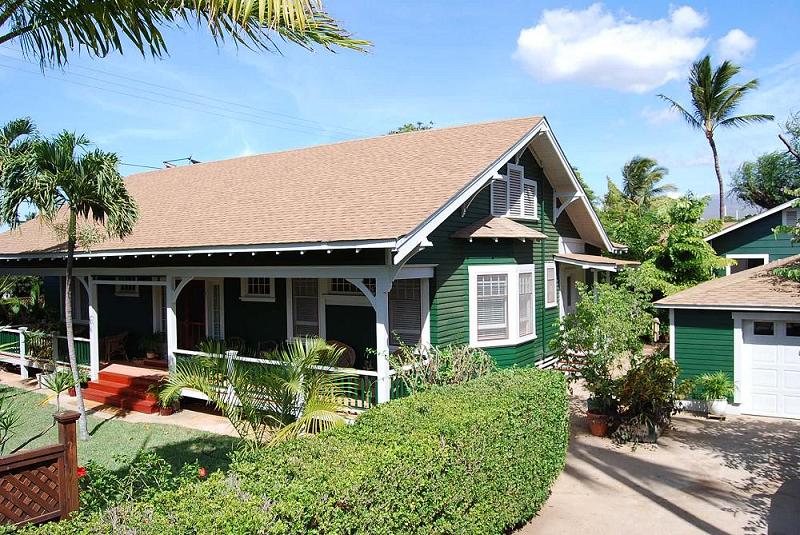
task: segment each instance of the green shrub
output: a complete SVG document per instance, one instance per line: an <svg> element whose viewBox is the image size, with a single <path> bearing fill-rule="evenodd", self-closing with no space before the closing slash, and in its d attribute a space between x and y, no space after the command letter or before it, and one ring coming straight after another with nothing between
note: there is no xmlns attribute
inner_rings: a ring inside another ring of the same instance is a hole
<svg viewBox="0 0 800 535"><path fill-rule="evenodd" d="M493 373L465 384L432 388L424 392L368 410L354 425L334 429L318 436L291 440L262 450L238 452L227 476L216 474L206 482L186 484L180 489L155 496L150 502L122 504L100 515L85 515L75 520L42 527L40 533L135 533L139 534L252 533L286 534L297 533L355 533L378 534L409 533L504 533L534 516L549 495L551 485L564 466L568 436L568 408L565 379L560 373L530 369L514 369Z"/></svg>

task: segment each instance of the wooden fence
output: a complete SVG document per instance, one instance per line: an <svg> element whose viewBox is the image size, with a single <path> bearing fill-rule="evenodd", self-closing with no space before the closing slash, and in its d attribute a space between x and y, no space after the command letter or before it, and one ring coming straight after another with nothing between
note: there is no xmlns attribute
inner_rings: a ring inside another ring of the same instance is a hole
<svg viewBox="0 0 800 535"><path fill-rule="evenodd" d="M0 458L0 524L14 524L19 525L44 522L56 519L64 519L79 508L79 500L76 425L80 413L72 411L63 411L54 415L58 426L59 444L6 456Z"/></svg>

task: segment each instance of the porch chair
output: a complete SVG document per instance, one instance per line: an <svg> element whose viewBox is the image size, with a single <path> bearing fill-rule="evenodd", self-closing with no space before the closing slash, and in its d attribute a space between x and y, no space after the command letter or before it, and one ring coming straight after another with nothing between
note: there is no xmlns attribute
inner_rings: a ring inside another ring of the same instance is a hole
<svg viewBox="0 0 800 535"><path fill-rule="evenodd" d="M354 367L356 358L355 350L350 346L342 342L335 340L327 340L327 344L328 344L336 348L341 348L343 351L337 363L337 367L344 368L350 368Z"/></svg>
<svg viewBox="0 0 800 535"><path fill-rule="evenodd" d="M126 344L129 333L125 331L115 335L106 337L100 339L100 345L101 353L104 359L110 360L114 357L120 357L126 360L130 360L126 350Z"/></svg>

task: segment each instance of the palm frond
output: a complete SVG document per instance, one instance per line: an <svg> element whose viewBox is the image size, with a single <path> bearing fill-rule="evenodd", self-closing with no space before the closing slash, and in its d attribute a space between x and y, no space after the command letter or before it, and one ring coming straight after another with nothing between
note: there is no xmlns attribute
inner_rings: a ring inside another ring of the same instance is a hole
<svg viewBox="0 0 800 535"><path fill-rule="evenodd" d="M681 105L676 101L665 95L659 93L658 97L665 101L669 103L671 108L677 111L686 122L692 127L698 129L703 129L703 124L696 117L689 112Z"/></svg>
<svg viewBox="0 0 800 535"><path fill-rule="evenodd" d="M727 127L739 127L754 123L770 121L774 120L774 116L766 114L751 114L745 115L731 117L720 122L718 126Z"/></svg>

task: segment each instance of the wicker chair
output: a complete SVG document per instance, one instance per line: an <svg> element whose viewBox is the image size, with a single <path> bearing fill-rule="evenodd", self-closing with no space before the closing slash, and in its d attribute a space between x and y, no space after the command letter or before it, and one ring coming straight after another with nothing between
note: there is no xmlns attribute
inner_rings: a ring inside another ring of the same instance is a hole
<svg viewBox="0 0 800 535"><path fill-rule="evenodd" d="M356 358L355 350L350 346L342 342L335 340L327 340L327 343L332 346L343 350L341 355L337 363L337 367L346 368L350 368L354 367Z"/></svg>
<svg viewBox="0 0 800 535"><path fill-rule="evenodd" d="M125 331L116 335L105 337L100 340L101 355L106 359L110 360L115 357L130 360L126 350L126 344L129 332Z"/></svg>

